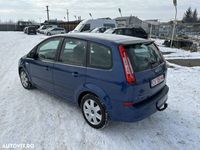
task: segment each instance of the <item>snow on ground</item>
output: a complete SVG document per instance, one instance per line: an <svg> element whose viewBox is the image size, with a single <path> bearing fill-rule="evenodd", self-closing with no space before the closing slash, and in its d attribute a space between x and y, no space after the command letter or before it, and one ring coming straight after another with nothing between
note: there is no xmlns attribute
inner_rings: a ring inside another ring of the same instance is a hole
<svg viewBox="0 0 200 150"><path fill-rule="evenodd" d="M162 44L164 43L164 40L156 39L151 39L155 41L157 45L159 45L161 51L165 53L169 53L167 54L165 54L165 58L168 59L200 59L200 52L192 52L181 49L173 48L174 49L166 47L165 48Z"/></svg>
<svg viewBox="0 0 200 150"><path fill-rule="evenodd" d="M175 150L179 149L184 150L198 150L200 142L200 92L199 88L200 84L200 67L190 68L175 66L175 68L170 68L168 74L168 84L170 88L169 99L169 108L163 112L158 112L150 117L142 121L134 123L110 122L108 126L102 130L95 130L88 126L84 120L79 109L72 104L62 99L53 96L43 91L37 89L29 91L22 88L17 71L18 59L25 54L37 43L47 37L40 35L29 36L19 32L0 32L0 83L1 87L0 90L0 149L3 144L19 144L23 143L34 144L36 150L64 150L68 149L79 150L88 150L92 149L107 150L120 150L118 149L130 150L169 149Z"/></svg>

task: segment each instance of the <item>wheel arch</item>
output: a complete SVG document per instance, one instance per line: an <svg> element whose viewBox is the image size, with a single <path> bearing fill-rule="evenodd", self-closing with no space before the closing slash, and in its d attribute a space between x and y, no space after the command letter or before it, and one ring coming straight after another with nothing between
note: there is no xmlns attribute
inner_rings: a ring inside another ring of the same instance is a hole
<svg viewBox="0 0 200 150"><path fill-rule="evenodd" d="M79 94L78 99L78 104L80 108L82 98L86 95L89 94L93 95L97 97L100 97L98 96L94 93L90 91L83 91L83 92Z"/></svg>
<svg viewBox="0 0 200 150"><path fill-rule="evenodd" d="M19 75L20 73L20 71L24 68L21 66L19 66L18 71Z"/></svg>
<svg viewBox="0 0 200 150"><path fill-rule="evenodd" d="M110 109L111 107L111 101L109 96L104 90L97 86L93 84L88 84L83 87L87 87L83 89L85 90L83 90L77 93L80 93L76 95L79 95L77 96L77 100L78 106L80 106L82 98L86 95L89 94L91 94L99 98L100 102L107 107L106 108L106 109Z"/></svg>

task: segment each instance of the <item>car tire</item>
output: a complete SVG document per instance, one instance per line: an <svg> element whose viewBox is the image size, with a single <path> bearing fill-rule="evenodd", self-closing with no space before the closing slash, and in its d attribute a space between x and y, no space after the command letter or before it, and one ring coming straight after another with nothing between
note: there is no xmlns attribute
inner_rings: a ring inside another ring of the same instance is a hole
<svg viewBox="0 0 200 150"><path fill-rule="evenodd" d="M87 123L92 127L96 129L104 128L107 123L107 115L105 107L100 101L99 98L94 95L90 94L86 94L82 99L81 104L81 108L83 116Z"/></svg>
<svg viewBox="0 0 200 150"><path fill-rule="evenodd" d="M25 69L21 69L19 74L20 76L20 80L22 85L25 89L29 89L28 90L33 88L33 87L26 72L23 70Z"/></svg>

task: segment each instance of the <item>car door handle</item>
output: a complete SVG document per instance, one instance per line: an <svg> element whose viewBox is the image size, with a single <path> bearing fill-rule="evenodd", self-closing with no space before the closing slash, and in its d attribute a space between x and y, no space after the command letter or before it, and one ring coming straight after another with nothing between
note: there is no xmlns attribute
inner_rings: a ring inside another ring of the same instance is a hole
<svg viewBox="0 0 200 150"><path fill-rule="evenodd" d="M77 77L79 76L79 73L78 72L74 72L73 71L72 76Z"/></svg>
<svg viewBox="0 0 200 150"><path fill-rule="evenodd" d="M47 70L48 72L49 68L48 66L47 66L45 66L45 70Z"/></svg>

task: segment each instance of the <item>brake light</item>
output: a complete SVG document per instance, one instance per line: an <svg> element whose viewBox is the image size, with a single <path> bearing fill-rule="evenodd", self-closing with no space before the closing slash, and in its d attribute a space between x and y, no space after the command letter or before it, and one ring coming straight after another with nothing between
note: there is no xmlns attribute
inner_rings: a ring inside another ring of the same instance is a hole
<svg viewBox="0 0 200 150"><path fill-rule="evenodd" d="M122 61L123 65L126 78L127 81L130 85L130 83L134 83L136 80L133 70L133 69L130 62L128 55L123 45L120 45L119 48L120 54Z"/></svg>

